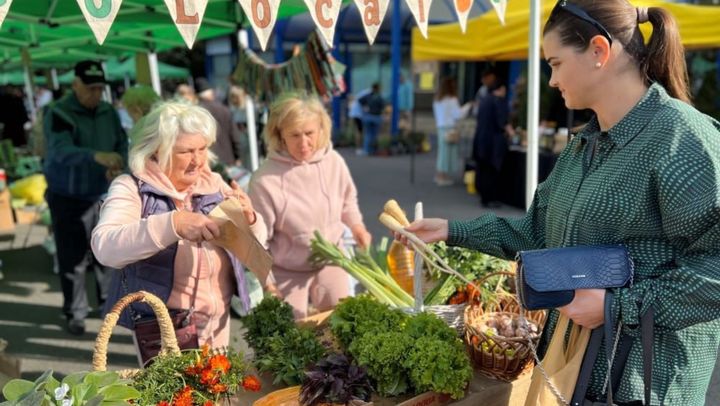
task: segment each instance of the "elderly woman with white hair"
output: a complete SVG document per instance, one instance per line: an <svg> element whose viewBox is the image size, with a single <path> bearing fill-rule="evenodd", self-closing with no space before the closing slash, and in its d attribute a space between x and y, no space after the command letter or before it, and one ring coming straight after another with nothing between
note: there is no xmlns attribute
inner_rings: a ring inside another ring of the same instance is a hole
<svg viewBox="0 0 720 406"><path fill-rule="evenodd" d="M358 204L356 187L344 159L332 147L330 138L331 126L330 117L317 97L293 94L281 95L272 106L264 135L269 151L268 157L254 174L250 183L249 194L258 212L262 214L267 227L268 245L273 257L273 271L279 293L292 306L295 318L307 317L310 302L319 311L329 310L350 293L348 276L342 269L333 266L317 267L309 262L310 244L314 231L318 231L332 243L340 244L346 226L350 229L357 245L365 249L371 244L371 237L364 224Z"/></svg>
<svg viewBox="0 0 720 406"><path fill-rule="evenodd" d="M207 214L224 199L238 199L248 223L258 239L264 240L266 231L262 216L255 211L247 195L235 185L231 187L224 183L219 175L210 171L208 162L211 154L209 148L215 140L216 122L205 109L184 103L170 102L159 105L142 120L137 142L129 153L129 164L132 174L116 178L110 188L101 210L99 222L92 234L92 250L101 263L120 270L114 277L107 303L108 309L125 294L141 290L149 291L159 296L170 309L194 309L194 321L198 330L199 343L216 347L227 346L229 342L229 311L231 298L235 292L248 304L247 289L240 262L233 255L211 242L219 236L219 227ZM121 315L118 323L133 330L136 319L153 314L147 306L134 304ZM271 275L263 284L269 289L274 289Z"/></svg>

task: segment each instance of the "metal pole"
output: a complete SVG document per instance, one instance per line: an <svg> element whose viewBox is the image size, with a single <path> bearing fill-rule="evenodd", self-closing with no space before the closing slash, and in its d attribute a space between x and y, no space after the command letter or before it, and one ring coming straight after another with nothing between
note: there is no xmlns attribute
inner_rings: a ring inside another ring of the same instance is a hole
<svg viewBox="0 0 720 406"><path fill-rule="evenodd" d="M258 155L256 119L254 101L254 100L246 90L246 119L248 142L250 157L250 170L254 172L259 166L259 155ZM238 31L238 38L239 52L247 52L249 43L249 39L247 30L242 29Z"/></svg>
<svg viewBox="0 0 720 406"><path fill-rule="evenodd" d="M150 73L151 83L153 88L158 96L162 96L162 92L159 74L159 71L157 59L157 54L154 52L149 52L148 55L148 62Z"/></svg>
<svg viewBox="0 0 720 406"><path fill-rule="evenodd" d="M109 84L106 82L103 92L103 99L108 103L112 103L111 89ZM102 61L101 64L102 68L105 73L107 80L107 70L106 65L107 65L105 61Z"/></svg>
<svg viewBox="0 0 720 406"><path fill-rule="evenodd" d="M414 288L415 310L420 313L423 309L423 294L422 290L423 268L423 260L421 255L417 251L414 255L414 275L413 273L414 281ZM414 221L422 220L424 215L423 210L423 206L422 202L417 202L415 206Z"/></svg>
<svg viewBox="0 0 720 406"><path fill-rule="evenodd" d="M527 103L528 107L527 116L527 141L526 164L526 208L530 207L537 186L538 172L539 134L539 117L540 65L540 16L541 2L530 0L530 19L528 59L528 98Z"/></svg>
<svg viewBox="0 0 720 406"><path fill-rule="evenodd" d="M51 68L50 72L51 78L51 85L53 90L58 90L59 88L59 83L58 79L57 72L56 68Z"/></svg>
<svg viewBox="0 0 720 406"><path fill-rule="evenodd" d="M401 60L402 56L401 51L402 34L401 27L402 23L401 18L401 4L400 0L393 0L392 5L392 10L391 47L392 72L391 73L391 101L392 105L391 128L391 135L394 137L398 132L399 111L398 110L398 92Z"/></svg>
<svg viewBox="0 0 720 406"><path fill-rule="evenodd" d="M34 98L34 91L32 83L31 71L27 63L24 67L24 84L27 101L28 106L30 110L29 112L32 120L34 121L36 114L36 110Z"/></svg>

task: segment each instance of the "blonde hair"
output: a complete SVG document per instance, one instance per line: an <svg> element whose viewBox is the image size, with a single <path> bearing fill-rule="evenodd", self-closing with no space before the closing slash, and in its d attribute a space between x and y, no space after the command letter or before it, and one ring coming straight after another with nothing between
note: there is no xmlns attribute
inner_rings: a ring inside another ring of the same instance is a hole
<svg viewBox="0 0 720 406"><path fill-rule="evenodd" d="M280 152L286 151L282 140L281 131L288 127L305 121L309 119L314 115L320 120L320 136L316 145L316 150L322 150L330 144L331 130L331 121L329 115L320 101L316 96L306 95L295 93L286 93L281 95L275 103L271 105L268 121L263 133L266 144L271 151Z"/></svg>
<svg viewBox="0 0 720 406"><path fill-rule="evenodd" d="M121 99L122 102L126 109L136 108L140 110L142 116L146 115L152 108L155 103L161 100L159 96L155 92L152 87L144 85L137 85L126 90Z"/></svg>
<svg viewBox="0 0 720 406"><path fill-rule="evenodd" d="M176 102L165 102L158 105L137 124L137 141L129 153L129 167L133 173L144 172L147 161L151 159L155 160L164 172L172 165L172 150L180 134L201 134L205 138L208 148L216 141L216 121L205 108L186 103ZM208 151L208 161L214 160L214 155Z"/></svg>

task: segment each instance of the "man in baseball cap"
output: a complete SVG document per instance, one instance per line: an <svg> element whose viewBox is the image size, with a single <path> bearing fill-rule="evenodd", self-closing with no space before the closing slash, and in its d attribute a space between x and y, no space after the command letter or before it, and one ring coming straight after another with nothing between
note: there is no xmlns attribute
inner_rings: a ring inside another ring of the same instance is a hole
<svg viewBox="0 0 720 406"><path fill-rule="evenodd" d="M72 88L80 103L82 105L88 109L93 110L97 107L102 99L102 95L106 84L106 80L102 66L98 61L87 60L76 63L74 70L75 74L75 79L72 85Z"/></svg>
<svg viewBox="0 0 720 406"><path fill-rule="evenodd" d="M62 310L67 318L67 332L78 336L85 332L85 320L89 311L89 307L85 284L86 270L94 270L96 275L98 306L102 308L102 302L106 297L112 270L100 266L89 253L89 243L92 215L98 201L107 190L111 180L123 171L127 158L127 137L120 123L119 117L112 105L101 100L106 81L101 64L95 61L81 61L75 67L75 78L72 85L73 92L54 103L44 114L44 131L47 144L44 171L47 182L46 199L51 213L53 229L57 247L57 258L64 304Z"/></svg>

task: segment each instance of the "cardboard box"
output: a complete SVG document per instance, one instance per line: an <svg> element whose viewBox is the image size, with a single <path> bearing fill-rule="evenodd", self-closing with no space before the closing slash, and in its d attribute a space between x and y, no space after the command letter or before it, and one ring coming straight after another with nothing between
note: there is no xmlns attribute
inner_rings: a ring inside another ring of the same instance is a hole
<svg viewBox="0 0 720 406"><path fill-rule="evenodd" d="M11 206L11 197L7 187L0 192L0 234L10 233L14 232L15 228L15 223L13 218L13 214Z"/></svg>
<svg viewBox="0 0 720 406"><path fill-rule="evenodd" d="M37 224L41 217L40 207L36 206L25 206L27 207L19 208L14 210L15 214L16 224Z"/></svg>

